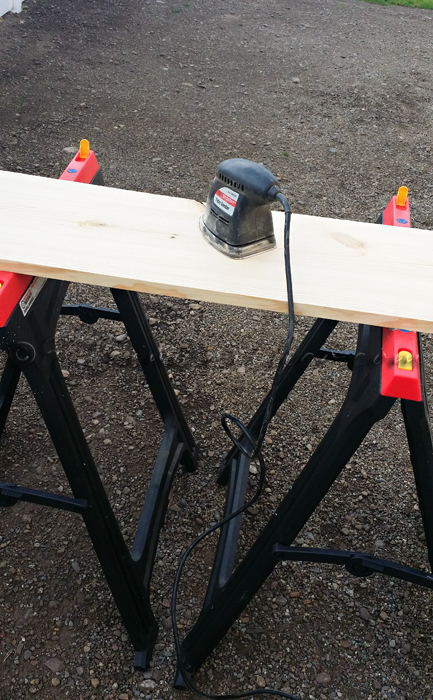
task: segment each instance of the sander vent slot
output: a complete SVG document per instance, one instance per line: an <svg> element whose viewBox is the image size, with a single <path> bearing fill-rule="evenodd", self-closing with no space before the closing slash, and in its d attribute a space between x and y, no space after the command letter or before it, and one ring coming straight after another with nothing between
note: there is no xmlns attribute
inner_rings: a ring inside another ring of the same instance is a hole
<svg viewBox="0 0 433 700"><path fill-rule="evenodd" d="M233 188L242 191L244 191L244 185L232 180L221 173L217 173L218 178L224 183L229 185Z"/></svg>
<svg viewBox="0 0 433 700"><path fill-rule="evenodd" d="M222 223L226 225L229 225L229 221L225 218L219 214L217 212L214 208L211 207L211 211L212 215Z"/></svg>

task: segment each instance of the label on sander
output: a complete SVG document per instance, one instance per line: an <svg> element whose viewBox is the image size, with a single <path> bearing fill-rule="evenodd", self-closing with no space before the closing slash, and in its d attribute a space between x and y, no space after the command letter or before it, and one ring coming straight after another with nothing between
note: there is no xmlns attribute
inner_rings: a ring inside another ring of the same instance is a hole
<svg viewBox="0 0 433 700"><path fill-rule="evenodd" d="M36 299L39 293L42 289L47 280L46 278L36 277L25 293L20 302L20 306L24 317L26 316Z"/></svg>
<svg viewBox="0 0 433 700"><path fill-rule="evenodd" d="M214 196L214 203L221 209L229 216L233 216L234 211L239 197L239 193L237 193L226 187L223 187L216 192Z"/></svg>

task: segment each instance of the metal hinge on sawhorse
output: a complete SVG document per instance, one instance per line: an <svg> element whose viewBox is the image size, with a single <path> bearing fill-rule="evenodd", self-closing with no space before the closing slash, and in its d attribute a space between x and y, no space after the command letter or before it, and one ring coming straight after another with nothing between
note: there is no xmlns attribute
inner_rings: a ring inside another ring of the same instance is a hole
<svg viewBox="0 0 433 700"><path fill-rule="evenodd" d="M69 498L8 483L0 483L0 506L11 507L21 500L79 513L83 518L102 568L136 653L134 663L137 668L145 669L149 663L158 628L149 600L149 589L158 539L168 504L168 498L174 475L179 465L191 472L196 468L197 446L188 427L164 366L137 293L111 289L118 310L94 309L85 305L62 307L69 283L48 279L20 280L23 276L3 273L4 284L0 289L0 294L12 305L7 318L0 319L0 347L8 356L0 383L0 436L4 427L20 375L24 374L34 395L70 485L74 498ZM106 317L123 322L163 422L165 431L155 463L131 552L126 545L106 494L71 400L56 354L54 339L58 319L61 312L77 315L89 324ZM77 162L77 156L70 165L72 170L81 171L83 163ZM84 176L95 183L95 174L91 168ZM26 291L20 291L20 283Z"/></svg>
<svg viewBox="0 0 433 700"><path fill-rule="evenodd" d="M375 423L385 417L398 398L400 398L425 534L430 567L433 568L433 450L423 372L422 351L418 334L363 325L359 327L356 351L333 351L322 347L336 326L337 321L318 319L286 365L277 390L273 411L274 415L314 358L347 362L353 373L345 400L332 425L273 515L245 556L235 569L236 554L242 515L223 525L203 607L197 621L181 645L181 658L184 671L190 676L200 667L258 591L280 560L310 561L342 565L353 575L362 577L380 573L433 589L433 575L362 552L343 551L291 546L295 539ZM251 460L234 447L225 458L219 474L219 484L228 484L225 518L244 504ZM408 201L397 203L394 196L384 213L384 223L406 226L410 225ZM248 424L248 433L255 440L259 435L267 402L267 397ZM181 689L186 687L184 674L179 669L174 684ZM240 439L247 451L250 447L244 437Z"/></svg>

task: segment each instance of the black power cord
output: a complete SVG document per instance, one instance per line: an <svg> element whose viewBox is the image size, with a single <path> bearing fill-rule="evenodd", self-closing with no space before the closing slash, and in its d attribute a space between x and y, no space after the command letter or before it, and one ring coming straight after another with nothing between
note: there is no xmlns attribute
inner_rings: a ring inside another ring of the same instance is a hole
<svg viewBox="0 0 433 700"><path fill-rule="evenodd" d="M223 414L221 420L222 426L229 438L241 453L250 459L257 459L260 467L259 481L254 495L239 508L204 531L192 542L182 555L176 573L172 591L171 608L174 641L179 669L187 688L198 696L211 700L235 700L260 695L273 695L292 700L299 700L295 696L275 689L256 689L239 693L219 695L212 695L199 690L191 682L182 660L177 620L176 606L177 594L180 580L184 566L193 549L206 537L242 513L257 501L263 487L266 471L265 463L261 451L263 443L272 415L277 389L292 345L294 332L294 307L290 257L290 229L291 213L290 206L286 198L279 191L274 198L282 204L285 212L284 247L289 320L287 338L274 376L258 438L255 442L246 426L234 415L227 413ZM235 424L241 431L242 437L246 438L250 448L248 451L241 441L243 438L237 439L229 428L229 421Z"/></svg>
<svg viewBox="0 0 433 700"><path fill-rule="evenodd" d="M290 352L294 333L294 306L290 256L290 230L291 212L289 202L279 191L274 198L284 206L285 214L284 247L286 280L288 304L289 323L287 337L285 343L273 380L267 403L263 420L257 441L254 443L246 428L240 420L231 414L224 413L221 420L223 428L230 439L240 452L249 458L254 459L259 455L271 418L277 390L286 362ZM240 441L232 433L228 424L228 420L236 424L247 439L251 446L251 450L247 451Z"/></svg>

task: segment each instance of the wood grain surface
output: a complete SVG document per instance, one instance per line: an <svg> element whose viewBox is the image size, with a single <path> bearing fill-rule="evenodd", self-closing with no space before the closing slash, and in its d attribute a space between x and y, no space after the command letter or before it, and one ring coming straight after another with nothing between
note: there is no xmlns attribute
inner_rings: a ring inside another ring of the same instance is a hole
<svg viewBox="0 0 433 700"><path fill-rule="evenodd" d="M248 259L233 260L218 252L204 240L197 224L204 205L196 201L89 185L0 171L0 269L83 283L283 312L287 311L283 245L284 214L273 213L278 248ZM297 314L429 332L433 332L433 233L425 230L400 228L295 214L292 218L291 244L295 310Z"/></svg>

